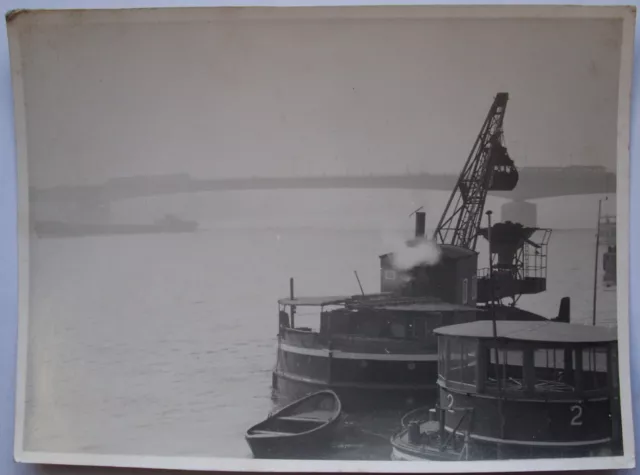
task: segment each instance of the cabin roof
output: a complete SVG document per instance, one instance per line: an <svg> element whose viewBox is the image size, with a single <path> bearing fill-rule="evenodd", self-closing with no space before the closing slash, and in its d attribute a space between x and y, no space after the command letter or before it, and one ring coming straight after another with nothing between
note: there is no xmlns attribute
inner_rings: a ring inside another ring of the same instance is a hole
<svg viewBox="0 0 640 475"><path fill-rule="evenodd" d="M307 306L318 307L332 305L356 308L368 308L380 310L411 312L444 312L463 311L468 312L483 311L474 307L449 303L436 297L421 297L417 298L399 296L389 293L376 293L372 294L344 296L317 296L289 298L283 298L277 301L280 305L295 306Z"/></svg>
<svg viewBox="0 0 640 475"><path fill-rule="evenodd" d="M282 305L309 306L341 305L351 298L351 296L313 296L311 297L297 297L293 299L289 298L285 298L278 300L278 303Z"/></svg>
<svg viewBox="0 0 640 475"><path fill-rule="evenodd" d="M375 307L383 310L393 310L407 312L481 312L485 311L474 307L449 303L442 301L440 302L404 304L379 306Z"/></svg>
<svg viewBox="0 0 640 475"><path fill-rule="evenodd" d="M555 343L597 343L612 342L617 340L616 330L611 328L577 324L573 324L549 321L545 322L517 321L496 321L497 338L519 341L535 341ZM485 320L442 327L435 329L434 333L445 336L452 336L469 337L481 339L490 339L494 337L493 330L493 324L491 320Z"/></svg>
<svg viewBox="0 0 640 475"><path fill-rule="evenodd" d="M438 247L440 248L443 257L454 259L469 257L478 254L477 252L463 247L447 244L439 244ZM411 240L406 243L410 247L415 243L421 241L421 238L417 238ZM391 252L390 253L386 253L379 256L380 259L387 258L393 255L395 253Z"/></svg>
<svg viewBox="0 0 640 475"><path fill-rule="evenodd" d="M477 252L463 247L447 244L441 244L440 247L444 254L448 257L457 258L473 256L478 254Z"/></svg>

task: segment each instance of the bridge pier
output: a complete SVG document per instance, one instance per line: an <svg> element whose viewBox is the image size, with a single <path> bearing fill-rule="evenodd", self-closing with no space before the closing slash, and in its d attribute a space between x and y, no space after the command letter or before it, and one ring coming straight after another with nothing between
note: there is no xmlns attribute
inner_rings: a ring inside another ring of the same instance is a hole
<svg viewBox="0 0 640 475"><path fill-rule="evenodd" d="M501 221L510 221L520 223L525 226L532 227L537 227L537 204L525 201L512 201L502 205L501 210Z"/></svg>

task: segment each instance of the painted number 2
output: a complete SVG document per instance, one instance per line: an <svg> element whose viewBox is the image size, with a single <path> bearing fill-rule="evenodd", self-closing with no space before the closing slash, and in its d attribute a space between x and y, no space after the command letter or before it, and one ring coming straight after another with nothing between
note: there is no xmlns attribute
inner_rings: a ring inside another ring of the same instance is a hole
<svg viewBox="0 0 640 475"><path fill-rule="evenodd" d="M448 394L447 397L448 404L447 405L447 410L449 410L449 412L453 412L454 398L452 394Z"/></svg>
<svg viewBox="0 0 640 475"><path fill-rule="evenodd" d="M573 413L573 417L571 420L571 425L574 426L580 426L583 424L582 417L583 409L580 405L575 405L570 408L572 415Z"/></svg>

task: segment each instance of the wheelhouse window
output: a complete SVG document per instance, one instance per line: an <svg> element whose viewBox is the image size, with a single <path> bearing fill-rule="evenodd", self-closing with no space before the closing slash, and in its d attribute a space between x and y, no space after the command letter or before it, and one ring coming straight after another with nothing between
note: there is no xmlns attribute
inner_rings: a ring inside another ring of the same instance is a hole
<svg viewBox="0 0 640 475"><path fill-rule="evenodd" d="M477 299L477 276L472 276L471 281L471 297L473 301L476 301Z"/></svg>
<svg viewBox="0 0 640 475"><path fill-rule="evenodd" d="M525 354L524 350L487 347L489 366L486 375L486 381L485 386L488 388L498 388L498 380L500 383L500 387L506 391L521 391L525 389L525 366L523 363L525 358ZM498 362L496 365L496 352L498 357Z"/></svg>
<svg viewBox="0 0 640 475"><path fill-rule="evenodd" d="M463 304L467 304L468 300L468 279L463 279L462 284L462 302Z"/></svg>
<svg viewBox="0 0 640 475"><path fill-rule="evenodd" d="M439 348L439 373L441 377L452 383L475 386L476 382L477 348L477 340L461 338L444 338L440 337Z"/></svg>
<svg viewBox="0 0 640 475"><path fill-rule="evenodd" d="M499 381L500 388L508 392L526 392L530 394L569 393L607 389L608 384L607 371L607 349L603 347L589 348L549 348L541 349L526 345L520 348L497 348L498 364L496 364L496 348L490 343L485 343L485 358L489 363L486 368L484 387L488 390L497 390Z"/></svg>
<svg viewBox="0 0 640 475"><path fill-rule="evenodd" d="M408 317L409 324L408 325L408 337L431 344L435 347L437 341L436 336L433 332L435 328L442 326L443 318L443 314L440 312L429 312L427 315L413 316Z"/></svg>
<svg viewBox="0 0 640 475"><path fill-rule="evenodd" d="M403 321L389 320L387 324L389 334L387 335L393 338L406 338L406 326Z"/></svg>
<svg viewBox="0 0 640 475"><path fill-rule="evenodd" d="M365 337L378 338L382 330L382 322L381 317L372 312L359 312L357 313L353 313L347 316L348 320L348 334Z"/></svg>
<svg viewBox="0 0 640 475"><path fill-rule="evenodd" d="M387 280L396 280L397 275L396 271L391 269L388 269L384 271L384 278Z"/></svg>
<svg viewBox="0 0 640 475"><path fill-rule="evenodd" d="M543 349L535 351L534 358L535 390L546 392L570 392L575 391L574 378L572 378L572 362L568 366L566 363L572 361L565 358L571 355L572 351L565 352L565 350L560 348L552 348L550 349Z"/></svg>
<svg viewBox="0 0 640 475"><path fill-rule="evenodd" d="M582 386L585 391L598 390L607 388L608 382L607 374L608 366L608 356L607 349L603 347L582 348Z"/></svg>
<svg viewBox="0 0 640 475"><path fill-rule="evenodd" d="M441 336L438 339L438 374L439 378L446 379L447 369L447 364L448 344L449 339Z"/></svg>

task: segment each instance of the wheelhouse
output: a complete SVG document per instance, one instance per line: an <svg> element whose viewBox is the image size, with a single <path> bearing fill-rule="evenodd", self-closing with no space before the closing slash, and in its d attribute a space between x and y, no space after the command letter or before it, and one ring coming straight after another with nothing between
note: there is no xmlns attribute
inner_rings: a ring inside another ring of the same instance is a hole
<svg viewBox="0 0 640 475"><path fill-rule="evenodd" d="M607 444L619 437L619 405L617 371L617 339L615 329L555 322L531 322L497 321L479 321L465 324L437 328L439 361L438 370L439 401L442 429L477 441L515 448L518 453L534 448L556 451L561 449L566 454Z"/></svg>
<svg viewBox="0 0 640 475"><path fill-rule="evenodd" d="M570 399L608 395L611 390L609 376L616 349L616 338L614 329L553 322L525 322L503 321L496 322L497 338L493 336L492 321L486 321L445 327L434 330L438 337L439 367L438 378L440 386L470 393L495 395L504 398L519 398Z"/></svg>

